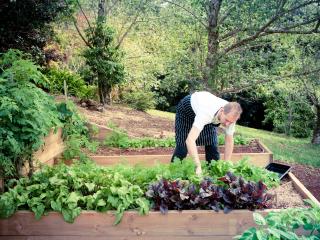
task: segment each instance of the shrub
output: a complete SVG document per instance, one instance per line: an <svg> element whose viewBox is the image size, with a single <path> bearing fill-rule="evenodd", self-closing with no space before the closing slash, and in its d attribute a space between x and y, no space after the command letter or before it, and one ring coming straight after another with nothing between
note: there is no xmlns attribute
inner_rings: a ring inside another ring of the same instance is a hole
<svg viewBox="0 0 320 240"><path fill-rule="evenodd" d="M29 60L23 59L24 55L20 52L16 51L10 51L0 57L0 68L4 71L0 73L0 167L0 175L7 177L17 177L21 175L23 165L29 162L30 176L33 170L32 159L32 153L37 150L42 145L44 136L47 135L52 127L62 125L58 118L58 114L56 106L52 98L40 89L35 86L35 84L40 84L45 82L44 77L34 63Z"/></svg>
<svg viewBox="0 0 320 240"><path fill-rule="evenodd" d="M149 109L153 109L155 105L154 97L153 93L146 91L139 90L137 91L133 91L125 94L123 98L126 103L133 108L140 111L145 111Z"/></svg>
<svg viewBox="0 0 320 240"><path fill-rule="evenodd" d="M96 91L97 91L95 86L87 86L84 80L77 74L71 72L71 71L55 68L50 68L46 73L46 75L49 81L49 89L51 93L64 93L64 81L66 81L68 95L70 95L78 97L84 99L91 99L96 97Z"/></svg>
<svg viewBox="0 0 320 240"><path fill-rule="evenodd" d="M77 112L76 107L71 101L64 103L60 103L57 107L60 115L59 117L61 121L64 125L63 132L63 136L66 147L63 156L66 159L71 159L78 158L78 156L80 160L87 160L87 154L83 153L82 148L86 148L92 152L96 151L98 144L97 142L90 142L89 130L87 126L86 122Z"/></svg>

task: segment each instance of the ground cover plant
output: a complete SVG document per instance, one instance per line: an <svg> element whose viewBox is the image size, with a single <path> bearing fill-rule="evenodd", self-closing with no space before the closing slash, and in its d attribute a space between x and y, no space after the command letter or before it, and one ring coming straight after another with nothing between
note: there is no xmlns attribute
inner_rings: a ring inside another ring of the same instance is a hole
<svg viewBox="0 0 320 240"><path fill-rule="evenodd" d="M178 182L184 182L193 192L194 198L203 198L202 204L193 204L196 208L208 208L202 205L212 197L213 188L217 194L222 189L223 195L219 202L213 202L211 208L216 210L221 209L227 211L236 207L246 207L250 209L266 207L268 198L265 192L267 186L261 182L247 182L244 177L237 177L229 172L224 176L208 176L208 178L201 178L195 175L193 160L189 159L181 162L177 161L171 165L161 164L151 168L140 166L131 167L127 165L122 165L106 167L101 167L89 161L83 163L79 162L70 167L63 164L53 167L45 167L30 178L22 178L8 182L6 192L0 196L0 217L9 217L18 210L25 209L33 211L37 219L47 212L51 210L61 212L66 222L73 222L82 210L91 210L102 211L115 210L116 218L115 224L119 222L125 210L136 209L142 214L146 214L150 208L150 202L154 202L149 190L158 184L164 181L174 185ZM204 171L209 172L205 166Z"/></svg>
<svg viewBox="0 0 320 240"><path fill-rule="evenodd" d="M236 239L244 240L259 239L271 240L274 239L295 240L302 239L314 239L312 240L320 239L320 207L310 201L306 200L311 206L310 208L296 209L286 209L279 212L271 212L265 217L255 212L253 215L255 222L258 226L247 229L242 235L236 236ZM301 233L302 228L304 231L302 237Z"/></svg>

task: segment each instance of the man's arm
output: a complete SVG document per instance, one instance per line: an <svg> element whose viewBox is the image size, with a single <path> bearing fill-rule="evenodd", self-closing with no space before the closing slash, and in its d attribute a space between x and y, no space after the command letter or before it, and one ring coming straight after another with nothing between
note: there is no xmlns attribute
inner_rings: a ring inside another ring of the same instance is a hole
<svg viewBox="0 0 320 240"><path fill-rule="evenodd" d="M200 134L200 130L197 128L193 126L190 131L186 140L186 143L189 155L191 155L196 165L196 174L200 175L202 172L201 165L197 149L196 144L196 140L199 136Z"/></svg>
<svg viewBox="0 0 320 240"><path fill-rule="evenodd" d="M224 156L224 160L230 160L231 158L231 157L233 150L234 144L233 137L233 133L232 135L226 134L225 137L225 147Z"/></svg>

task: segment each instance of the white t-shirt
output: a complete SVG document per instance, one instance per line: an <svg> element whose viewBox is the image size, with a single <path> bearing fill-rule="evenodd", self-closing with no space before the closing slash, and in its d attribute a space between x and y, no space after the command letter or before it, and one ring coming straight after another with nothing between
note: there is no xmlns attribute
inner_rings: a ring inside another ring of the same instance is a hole
<svg viewBox="0 0 320 240"><path fill-rule="evenodd" d="M191 95L191 106L196 115L195 118L193 125L201 131L203 131L202 130L206 124L215 123L215 124L219 123L219 121L215 115L218 111L228 103L229 102L225 100L215 96L208 92L203 91L199 92L196 92ZM235 123L231 123L228 127L225 128L225 133L228 135L233 135L233 134L235 130Z"/></svg>

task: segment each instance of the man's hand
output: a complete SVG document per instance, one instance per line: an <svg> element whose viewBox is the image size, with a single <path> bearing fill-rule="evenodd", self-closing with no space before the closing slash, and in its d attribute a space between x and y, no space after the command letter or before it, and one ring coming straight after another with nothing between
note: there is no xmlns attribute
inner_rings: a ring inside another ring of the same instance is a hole
<svg viewBox="0 0 320 240"><path fill-rule="evenodd" d="M197 176L201 176L202 174L202 170L201 165L200 165L196 167L196 174Z"/></svg>
<svg viewBox="0 0 320 240"><path fill-rule="evenodd" d="M226 133L225 138L225 145L224 160L230 160L231 158L232 153L233 151L234 143L233 139L233 135L227 135Z"/></svg>

